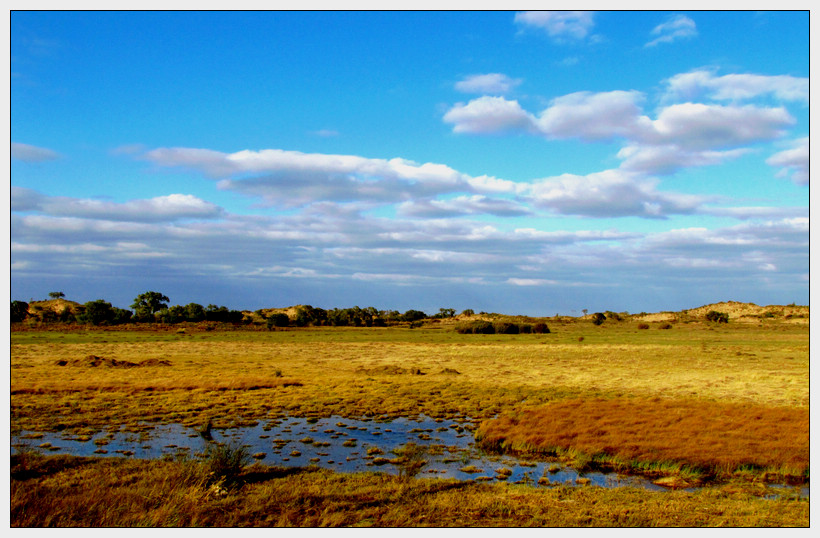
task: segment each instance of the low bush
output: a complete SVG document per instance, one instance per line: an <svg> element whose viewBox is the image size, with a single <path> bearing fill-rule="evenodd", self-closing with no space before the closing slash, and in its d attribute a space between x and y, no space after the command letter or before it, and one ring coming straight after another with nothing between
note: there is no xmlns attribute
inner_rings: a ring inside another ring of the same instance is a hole
<svg viewBox="0 0 820 538"><path fill-rule="evenodd" d="M519 326L517 324L506 322L497 322L492 325L496 334L519 334L520 330Z"/></svg>
<svg viewBox="0 0 820 538"><path fill-rule="evenodd" d="M639 323L637 328L640 329L649 329L650 327L648 323L642 322L643 323Z"/></svg>
<svg viewBox="0 0 820 538"><path fill-rule="evenodd" d="M706 319L711 322L722 323L728 323L729 319L729 314L712 310L706 314Z"/></svg>
<svg viewBox="0 0 820 538"><path fill-rule="evenodd" d="M460 334L493 334L496 332L492 323L482 320L477 320L475 321L463 322L456 325L455 330Z"/></svg>
<svg viewBox="0 0 820 538"><path fill-rule="evenodd" d="M538 334L546 334L550 333L550 329L548 327L546 323L540 322L534 325L532 329L532 332Z"/></svg>

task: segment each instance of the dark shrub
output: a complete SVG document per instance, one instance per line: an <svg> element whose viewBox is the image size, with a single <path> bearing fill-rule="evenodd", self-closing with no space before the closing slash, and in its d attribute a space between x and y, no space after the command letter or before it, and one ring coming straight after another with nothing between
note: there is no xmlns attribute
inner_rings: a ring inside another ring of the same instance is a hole
<svg viewBox="0 0 820 538"><path fill-rule="evenodd" d="M729 317L727 313L720 312L714 311L709 311L706 315L706 319L709 321L719 323L728 323Z"/></svg>
<svg viewBox="0 0 820 538"><path fill-rule="evenodd" d="M605 315L599 312L592 315L592 323L597 326L600 326L607 319Z"/></svg>
<svg viewBox="0 0 820 538"><path fill-rule="evenodd" d="M268 329L276 327L287 327L290 321L287 314L281 313L275 313L267 318L267 325Z"/></svg>
<svg viewBox="0 0 820 538"><path fill-rule="evenodd" d="M519 325L519 330L521 334L529 334L533 332L533 326L529 324L523 324Z"/></svg>
<svg viewBox="0 0 820 538"><path fill-rule="evenodd" d="M550 329L548 328L547 324L542 322L537 322L533 327L533 332L539 334L546 334L550 333Z"/></svg>
<svg viewBox="0 0 820 538"><path fill-rule="evenodd" d="M28 315L29 304L23 301L11 301L11 322L20 322L24 320Z"/></svg>
<svg viewBox="0 0 820 538"><path fill-rule="evenodd" d="M659 329L670 329L673 327L672 324L668 323L665 323L661 325L660 324Z"/></svg>
<svg viewBox="0 0 820 538"><path fill-rule="evenodd" d="M427 316L424 312L412 309L405 312L402 317L404 321L411 322L421 320L427 318Z"/></svg>
<svg viewBox="0 0 820 538"><path fill-rule="evenodd" d="M493 324L496 334L519 334L520 330L519 326L517 324L506 322L497 322Z"/></svg>
<svg viewBox="0 0 820 538"><path fill-rule="evenodd" d="M495 330L493 324L487 321L481 320L477 320L475 321L463 322L456 325L456 331L460 334L494 334Z"/></svg>
<svg viewBox="0 0 820 538"><path fill-rule="evenodd" d="M649 329L649 327L650 327L648 323L639 323L638 325L638 329Z"/></svg>

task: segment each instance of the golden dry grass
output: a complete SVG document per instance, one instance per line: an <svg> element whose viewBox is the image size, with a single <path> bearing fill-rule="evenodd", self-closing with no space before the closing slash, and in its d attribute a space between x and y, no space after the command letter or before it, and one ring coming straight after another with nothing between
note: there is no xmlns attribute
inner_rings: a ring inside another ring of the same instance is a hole
<svg viewBox="0 0 820 538"><path fill-rule="evenodd" d="M251 466L240 477L240 486L226 490L209 486L193 462L143 461L116 459L81 459L61 456L31 459L11 458L10 518L13 527L195 527L286 526L320 527L358 526L397 527L420 526L451 527L479 526L590 527L692 527L709 526L760 527L809 526L809 501L792 498L768 500L722 489L689 493L680 491L661 494L630 488L557 487L545 488L432 479L408 480L380 473L344 474L318 469L282 469Z"/></svg>
<svg viewBox="0 0 820 538"><path fill-rule="evenodd" d="M591 398L556 402L537 409L484 422L476 433L483 445L505 449L547 453L577 451L606 462L620 462L626 470L635 462L650 463L688 467L708 476L727 476L739 470L750 469L765 470L771 479L788 479L800 481L807 477L809 465L809 410L797 408L776 408L747 404L651 399L609 399Z"/></svg>
<svg viewBox="0 0 820 538"><path fill-rule="evenodd" d="M200 424L212 416L217 427L242 424L285 415L401 416L423 413L433 416L465 415L477 419L533 407L564 398L626 395L760 404L766 406L808 408L809 399L808 328L775 324L732 326L713 329L699 324L677 325L671 330L640 330L629 324L595 327L587 323L557 325L549 335L459 335L447 329L315 329L290 331L175 334L133 331L89 331L78 334L13 332L11 350L11 429L101 428L140 420ZM90 355L134 363L152 359L168 361L170 366L123 368L56 366L56 361L80 359ZM392 374L398 370L419 371L425 375Z"/></svg>

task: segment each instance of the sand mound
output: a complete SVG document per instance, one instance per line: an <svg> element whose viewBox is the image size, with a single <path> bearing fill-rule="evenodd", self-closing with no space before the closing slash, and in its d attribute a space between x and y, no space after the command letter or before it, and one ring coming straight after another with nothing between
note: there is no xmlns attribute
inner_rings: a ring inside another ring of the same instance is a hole
<svg viewBox="0 0 820 538"><path fill-rule="evenodd" d="M687 321L694 320L699 321L705 319L708 312L715 311L729 314L729 321L752 322L757 322L763 319L775 319L793 322L809 322L809 306L789 305L777 305L759 306L753 303L747 303L732 301L726 301L702 306L697 308L675 312L665 312L637 315L632 318L637 321L654 322Z"/></svg>

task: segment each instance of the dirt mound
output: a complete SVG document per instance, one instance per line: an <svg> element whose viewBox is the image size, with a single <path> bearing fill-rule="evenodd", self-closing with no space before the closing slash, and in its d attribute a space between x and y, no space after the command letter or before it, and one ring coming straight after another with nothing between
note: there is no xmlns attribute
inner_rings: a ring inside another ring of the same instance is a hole
<svg viewBox="0 0 820 538"><path fill-rule="evenodd" d="M753 303L744 303L732 301L724 302L707 305L687 311L688 315L699 318L704 318L709 311L715 311L727 313L731 319L750 318L760 319L765 317L772 318L809 318L809 306L787 305L788 306L778 305L759 306Z"/></svg>
<svg viewBox="0 0 820 538"><path fill-rule="evenodd" d="M418 368L414 367L407 369L394 365L387 365L367 369L369 368L359 367L355 372L371 375L403 375L407 374L414 375L426 375Z"/></svg>
<svg viewBox="0 0 820 538"><path fill-rule="evenodd" d="M170 361L159 359L149 359L136 363L101 357L93 355L89 355L81 359L75 359L71 361L65 360L58 360L55 364L59 366L92 367L110 367L125 368L153 366L171 366Z"/></svg>
<svg viewBox="0 0 820 538"><path fill-rule="evenodd" d="M82 311L82 305L76 302L63 299L51 299L53 300L37 301L33 301L29 303L29 314L32 315L44 311L51 311L58 315L67 310L72 314L76 314Z"/></svg>

